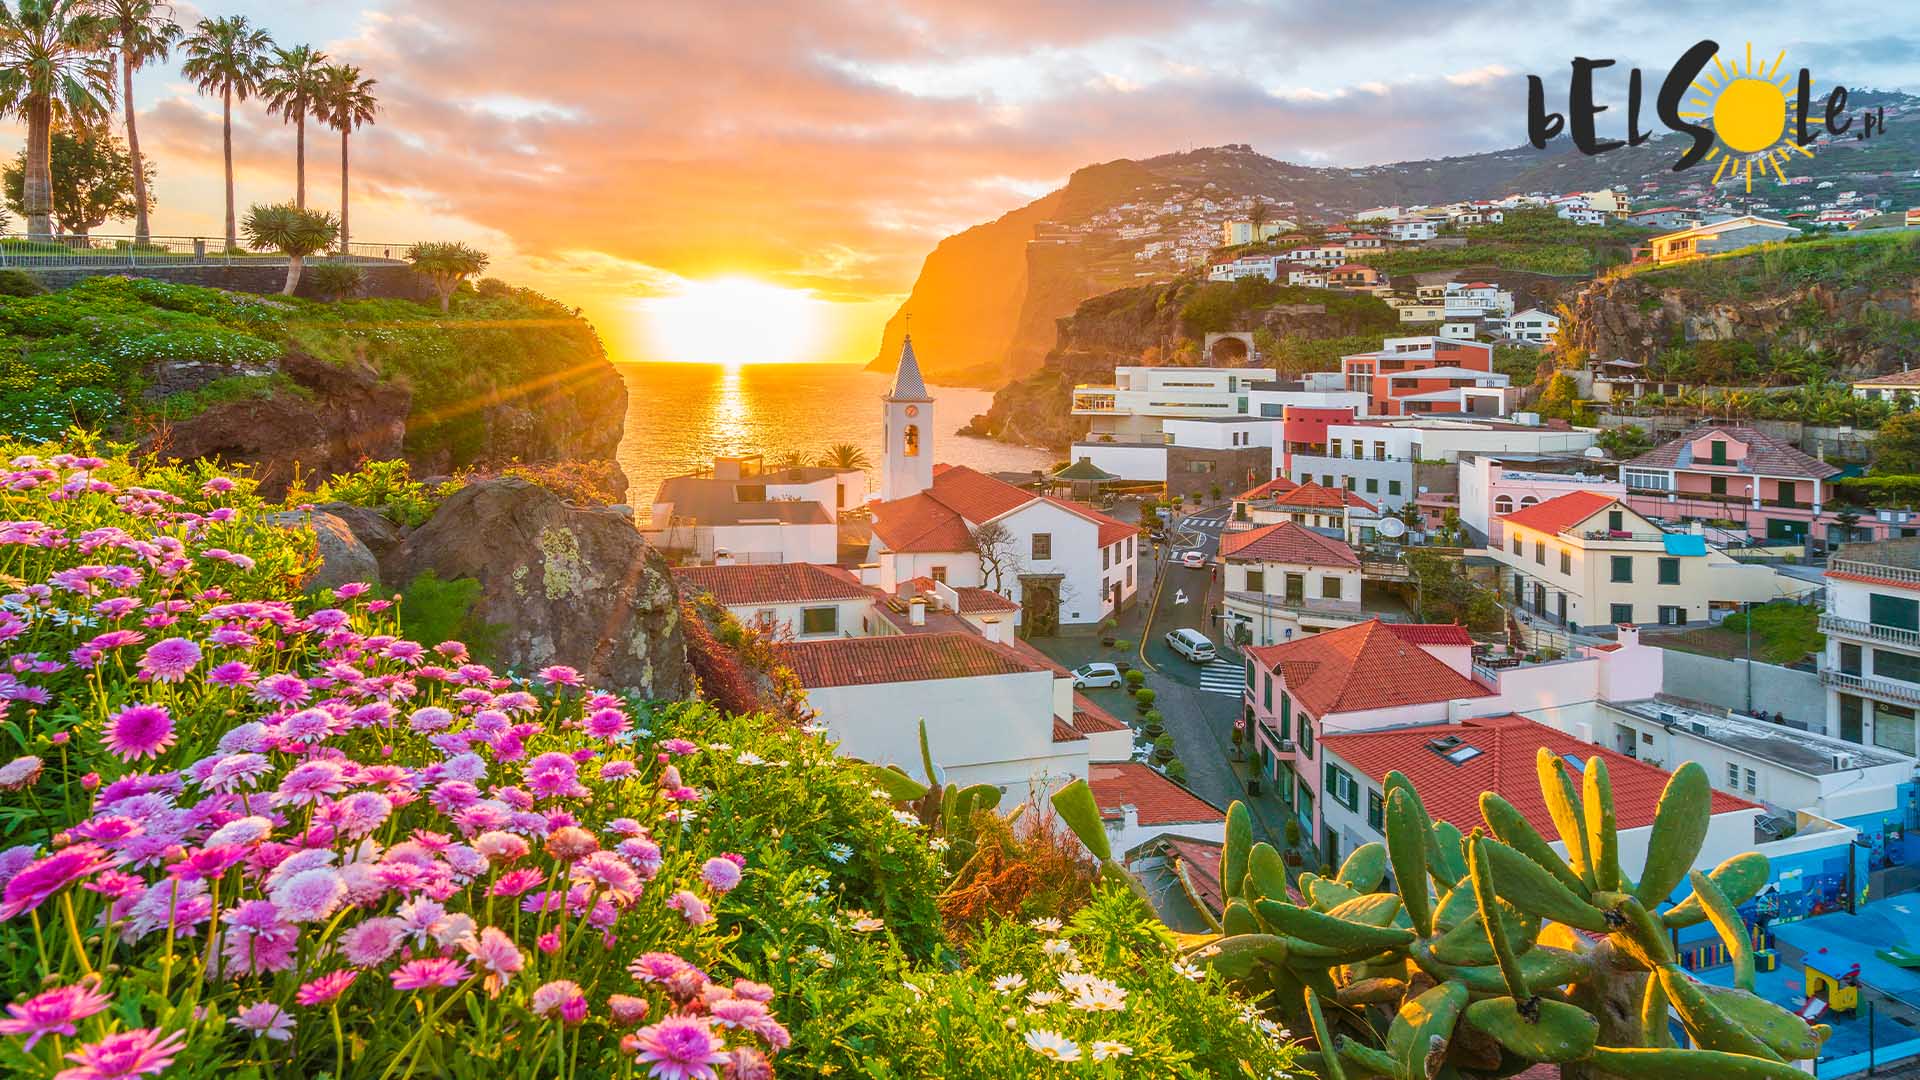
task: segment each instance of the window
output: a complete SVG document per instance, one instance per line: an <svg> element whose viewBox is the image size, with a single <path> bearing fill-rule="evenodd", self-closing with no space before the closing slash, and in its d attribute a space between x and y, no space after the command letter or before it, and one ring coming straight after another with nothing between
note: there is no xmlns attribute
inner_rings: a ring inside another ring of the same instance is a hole
<svg viewBox="0 0 1920 1080"><path fill-rule="evenodd" d="M1620 532L1624 531L1624 515L1623 511L1616 510L1608 512L1608 529L1613 532Z"/></svg>
<svg viewBox="0 0 1920 1080"><path fill-rule="evenodd" d="M1539 565L1545 566L1546 562L1546 546L1543 540L1535 542L1534 562Z"/></svg>
<svg viewBox="0 0 1920 1080"><path fill-rule="evenodd" d="M1727 492L1727 478L1723 476L1715 476L1710 478L1710 493L1719 496L1724 496Z"/></svg>
<svg viewBox="0 0 1920 1080"><path fill-rule="evenodd" d="M1322 474L1320 480L1321 486L1329 488L1335 487L1332 474Z"/></svg>
<svg viewBox="0 0 1920 1080"><path fill-rule="evenodd" d="M838 629L839 609L835 606L804 608L801 613L801 633L809 635L835 633Z"/></svg>
<svg viewBox="0 0 1920 1080"><path fill-rule="evenodd" d="M1779 503L1785 506L1795 505L1796 487L1795 481L1777 481L1776 490L1776 496Z"/></svg>
<svg viewBox="0 0 1920 1080"><path fill-rule="evenodd" d="M1126 568L1126 587L1130 588L1134 588L1134 565L1130 562Z"/></svg>
<svg viewBox="0 0 1920 1080"><path fill-rule="evenodd" d="M1373 443L1373 454L1375 460L1387 460L1386 443L1382 441L1377 441Z"/></svg>
<svg viewBox="0 0 1920 1080"><path fill-rule="evenodd" d="M1894 596L1874 593L1869 595L1869 620L1872 625L1913 631L1920 630L1920 601Z"/></svg>
<svg viewBox="0 0 1920 1080"><path fill-rule="evenodd" d="M1367 803L1367 824L1376 831L1383 834L1384 828L1384 801L1380 793L1370 788L1368 792Z"/></svg>
<svg viewBox="0 0 1920 1080"><path fill-rule="evenodd" d="M1335 575L1323 575L1321 583L1321 597L1325 599L1341 600L1343 593L1343 587L1341 579Z"/></svg>
<svg viewBox="0 0 1920 1080"><path fill-rule="evenodd" d="M1755 770L1748 768L1744 770L1744 786L1746 793L1751 794L1756 793L1757 781Z"/></svg>
<svg viewBox="0 0 1920 1080"><path fill-rule="evenodd" d="M1895 679L1905 682L1920 684L1920 656L1876 648L1872 652L1873 675Z"/></svg>
<svg viewBox="0 0 1920 1080"><path fill-rule="evenodd" d="M918 456L920 443L918 426L910 424L905 427L903 434L903 452L905 456L912 457Z"/></svg>
<svg viewBox="0 0 1920 1080"><path fill-rule="evenodd" d="M1329 440L1328 444L1329 448L1329 456L1337 458L1343 456L1344 439L1333 438Z"/></svg>
<svg viewBox="0 0 1920 1080"><path fill-rule="evenodd" d="M1129 536L1126 541L1126 554L1128 558L1133 558L1136 553L1135 545L1136 541L1135 537Z"/></svg>
<svg viewBox="0 0 1920 1080"><path fill-rule="evenodd" d="M1517 533L1511 539L1511 545L1512 553L1517 556L1522 554L1522 540Z"/></svg>
<svg viewBox="0 0 1920 1080"><path fill-rule="evenodd" d="M1728 763L1727 768L1727 787L1730 789L1738 789L1740 777L1740 766L1734 763Z"/></svg>
<svg viewBox="0 0 1920 1080"><path fill-rule="evenodd" d="M1396 496L1402 494L1402 483L1398 480L1388 480L1388 494Z"/></svg>
<svg viewBox="0 0 1920 1080"><path fill-rule="evenodd" d="M1246 683L1247 687L1251 688L1255 685L1256 675L1256 665L1250 657L1246 662Z"/></svg>
<svg viewBox="0 0 1920 1080"><path fill-rule="evenodd" d="M1726 442L1721 440L1713 440L1710 445L1710 463L1716 465L1724 465L1728 463Z"/></svg>
<svg viewBox="0 0 1920 1080"><path fill-rule="evenodd" d="M1245 576L1246 591L1258 593L1264 592L1264 571L1248 569Z"/></svg>
<svg viewBox="0 0 1920 1080"><path fill-rule="evenodd" d="M1610 621L1616 624L1633 624L1633 605L1628 603L1610 605Z"/></svg>
<svg viewBox="0 0 1920 1080"><path fill-rule="evenodd" d="M943 565L937 565L930 568L929 576L935 583L947 583L947 568Z"/></svg>
<svg viewBox="0 0 1920 1080"><path fill-rule="evenodd" d="M1264 678L1263 699L1264 707L1270 712L1272 708L1274 683L1273 679L1270 673Z"/></svg>
<svg viewBox="0 0 1920 1080"><path fill-rule="evenodd" d="M1350 810L1356 810L1358 805L1358 787L1352 775L1328 762L1325 767L1325 784L1327 796Z"/></svg>
<svg viewBox="0 0 1920 1080"><path fill-rule="evenodd" d="M1347 476L1345 479L1345 488L1350 491L1356 490L1356 478L1352 476Z"/></svg>
<svg viewBox="0 0 1920 1080"><path fill-rule="evenodd" d="M1494 510L1496 514L1503 515L1513 512L1514 506L1511 496L1503 495L1497 496L1494 502Z"/></svg>
<svg viewBox="0 0 1920 1080"><path fill-rule="evenodd" d="M1111 548L1102 548L1102 570L1110 569Z"/></svg>
<svg viewBox="0 0 1920 1080"><path fill-rule="evenodd" d="M1863 665L1863 647L1857 644L1842 643L1839 650L1841 671L1845 674L1857 676L1862 675Z"/></svg>
<svg viewBox="0 0 1920 1080"><path fill-rule="evenodd" d="M1377 478L1368 478L1365 483L1365 491L1369 494L1377 494L1379 489Z"/></svg>
<svg viewBox="0 0 1920 1080"><path fill-rule="evenodd" d="M1569 551L1561 551L1559 561L1559 572L1563 575L1571 575L1571 556Z"/></svg>
<svg viewBox="0 0 1920 1080"><path fill-rule="evenodd" d="M1658 573L1657 580L1660 585L1678 585L1680 581L1680 559L1671 557L1662 557L1658 559L1657 569Z"/></svg>
<svg viewBox="0 0 1920 1080"><path fill-rule="evenodd" d="M1031 537L1031 557L1036 560L1051 560L1052 556L1051 547L1051 533L1034 533Z"/></svg>
<svg viewBox="0 0 1920 1080"><path fill-rule="evenodd" d="M1280 738L1285 739L1291 738L1291 699L1283 692L1280 699Z"/></svg>
<svg viewBox="0 0 1920 1080"><path fill-rule="evenodd" d="M764 484L736 485L734 489L736 502L762 502L766 500L766 488Z"/></svg>
<svg viewBox="0 0 1920 1080"><path fill-rule="evenodd" d="M1611 574L1611 581L1617 583L1630 583L1633 579L1633 560L1631 556L1617 556L1610 556Z"/></svg>
<svg viewBox="0 0 1920 1080"><path fill-rule="evenodd" d="M1310 759L1313 755L1313 733L1310 716L1303 711L1299 717L1299 748L1302 755Z"/></svg>
<svg viewBox="0 0 1920 1080"><path fill-rule="evenodd" d="M1914 754L1916 742L1914 709L1876 703L1874 707L1874 744L1909 755Z"/></svg>

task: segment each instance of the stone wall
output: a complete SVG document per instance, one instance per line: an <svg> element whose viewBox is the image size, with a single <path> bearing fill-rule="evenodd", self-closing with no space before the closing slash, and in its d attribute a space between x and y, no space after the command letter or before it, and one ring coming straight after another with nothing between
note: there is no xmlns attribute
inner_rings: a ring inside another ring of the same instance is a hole
<svg viewBox="0 0 1920 1080"><path fill-rule="evenodd" d="M1184 495L1205 505L1213 502L1212 487L1220 486L1222 502L1272 476L1273 448L1260 446L1216 449L1170 445L1167 449L1167 495Z"/></svg>
<svg viewBox="0 0 1920 1080"><path fill-rule="evenodd" d="M1667 648L1664 652L1663 692L1744 712L1747 707L1747 663L1739 659L1726 660ZM1826 694L1815 672L1757 662L1752 664L1752 707L1785 715L1794 725L1825 732Z"/></svg>
<svg viewBox="0 0 1920 1080"><path fill-rule="evenodd" d="M29 268L25 270L52 290L64 288L89 277L119 275L145 278L257 294L278 294L284 286L286 270L284 263L265 263L257 265L228 266L218 265L158 267L84 268ZM365 276L364 297L438 302L428 282L404 264L364 266ZM311 270L316 263L310 262L295 295L320 300L313 291Z"/></svg>

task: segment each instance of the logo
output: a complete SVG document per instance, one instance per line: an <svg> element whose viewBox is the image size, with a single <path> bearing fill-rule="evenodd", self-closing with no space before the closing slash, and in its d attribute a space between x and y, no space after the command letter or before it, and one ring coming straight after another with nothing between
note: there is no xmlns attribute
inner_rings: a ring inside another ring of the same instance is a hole
<svg viewBox="0 0 1920 1080"><path fill-rule="evenodd" d="M1723 56L1717 41L1702 40L1687 50L1673 65L1660 87L1654 107L1659 120L1668 130L1690 136L1692 143L1672 167L1677 172L1708 161L1715 164L1713 183L1742 176L1750 193L1756 172L1764 181L1770 172L1783 184L1795 154L1812 158L1810 147L1822 132L1837 138L1852 130L1856 140L1868 140L1886 129L1883 109L1863 110L1857 118L1848 113L1848 88L1836 85L1827 93L1819 123L1809 123L1813 110L1812 76L1807 67L1788 72L1784 48L1770 63L1755 60L1752 42L1747 43L1744 56ZM1542 149L1565 129L1580 152L1590 156L1647 142L1655 133L1641 128L1643 78L1639 68L1630 69L1627 99L1627 139L1599 138L1595 119L1611 106L1595 102L1594 72L1614 65L1613 59L1573 59L1566 114L1548 111L1543 79L1529 75L1528 129L1531 145Z"/></svg>

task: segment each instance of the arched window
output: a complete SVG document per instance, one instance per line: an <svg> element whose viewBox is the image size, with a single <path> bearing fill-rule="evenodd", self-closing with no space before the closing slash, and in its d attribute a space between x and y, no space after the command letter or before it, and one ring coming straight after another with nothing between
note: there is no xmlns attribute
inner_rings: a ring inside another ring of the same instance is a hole
<svg viewBox="0 0 1920 1080"><path fill-rule="evenodd" d="M1514 508L1512 498L1506 495L1501 495L1495 498L1494 507L1495 513L1504 515L1512 512Z"/></svg>
<svg viewBox="0 0 1920 1080"><path fill-rule="evenodd" d="M1523 509L1537 504L1539 500L1534 496L1530 495L1523 497L1520 501L1520 507Z"/></svg>
<svg viewBox="0 0 1920 1080"><path fill-rule="evenodd" d="M917 456L920 451L918 425L909 424L904 428L903 437L903 451L906 456Z"/></svg>

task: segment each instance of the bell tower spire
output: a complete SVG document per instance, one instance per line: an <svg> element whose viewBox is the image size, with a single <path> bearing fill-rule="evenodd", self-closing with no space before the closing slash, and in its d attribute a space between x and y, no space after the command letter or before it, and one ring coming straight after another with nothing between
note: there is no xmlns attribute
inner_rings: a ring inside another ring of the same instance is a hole
<svg viewBox="0 0 1920 1080"><path fill-rule="evenodd" d="M932 485L933 448L932 444L933 400L928 394L908 332L904 337L901 354L891 391L883 398L885 450L881 467L880 499L891 501L924 491Z"/></svg>

